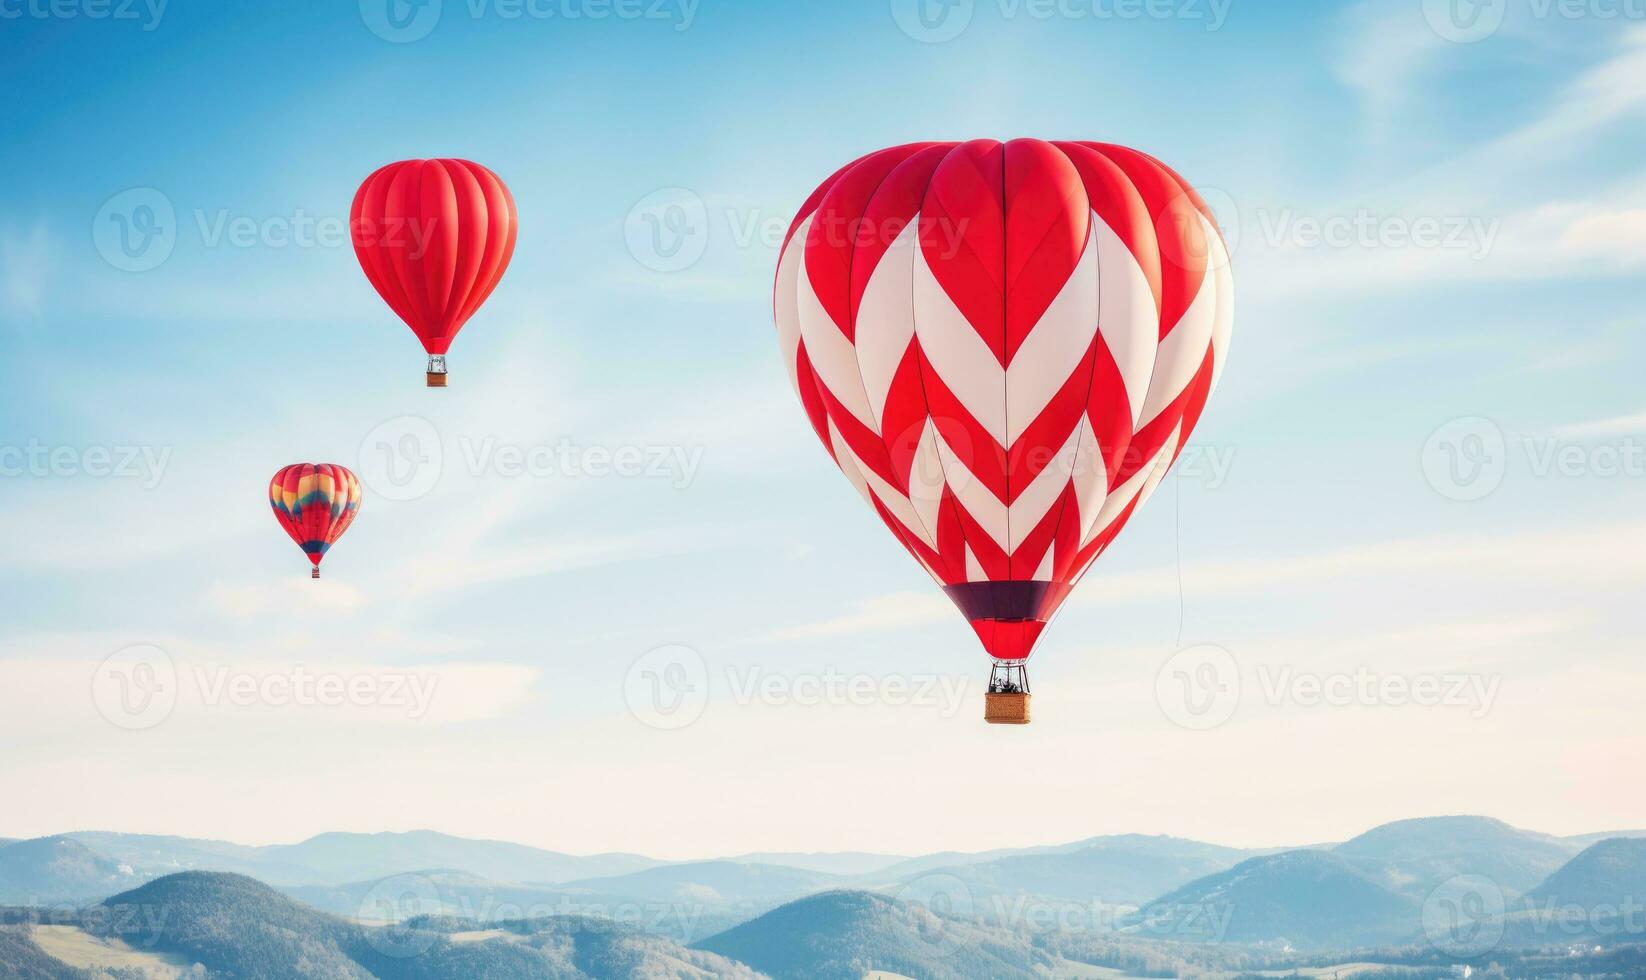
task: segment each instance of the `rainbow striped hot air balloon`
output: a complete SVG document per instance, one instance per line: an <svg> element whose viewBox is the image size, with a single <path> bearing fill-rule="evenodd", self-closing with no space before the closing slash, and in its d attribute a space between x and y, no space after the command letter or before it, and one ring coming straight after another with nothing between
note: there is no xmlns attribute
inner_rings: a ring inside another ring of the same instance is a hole
<svg viewBox="0 0 1646 980"><path fill-rule="evenodd" d="M269 498L275 517L285 531L302 549L313 565L312 578L320 578L320 564L329 549L351 525L360 509L361 485L355 474L342 465L302 463L285 466L274 475L269 488Z"/></svg>

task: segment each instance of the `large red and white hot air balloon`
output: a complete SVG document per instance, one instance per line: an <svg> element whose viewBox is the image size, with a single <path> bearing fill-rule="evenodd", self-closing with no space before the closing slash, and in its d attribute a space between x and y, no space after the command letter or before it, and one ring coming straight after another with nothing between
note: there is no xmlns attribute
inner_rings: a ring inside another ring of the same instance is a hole
<svg viewBox="0 0 1646 980"><path fill-rule="evenodd" d="M784 361L817 436L853 485L967 617L994 663L986 718L1020 724L1028 720L1027 662L1046 625L1075 584L1159 484L1201 417L1228 351L1233 301L1228 251L1208 206L1180 176L1147 154L1112 144L1027 140L908 144L871 153L839 170L810 196L791 225L777 268L774 308Z"/></svg>
<svg viewBox="0 0 1646 980"><path fill-rule="evenodd" d="M356 193L351 210L351 232L357 257L367 278L385 302L418 335L429 357L426 380L429 387L445 387L447 378L446 355L453 338L493 292L508 267L518 235L515 202L501 179L487 167L462 159L404 160L382 167L367 178Z"/></svg>

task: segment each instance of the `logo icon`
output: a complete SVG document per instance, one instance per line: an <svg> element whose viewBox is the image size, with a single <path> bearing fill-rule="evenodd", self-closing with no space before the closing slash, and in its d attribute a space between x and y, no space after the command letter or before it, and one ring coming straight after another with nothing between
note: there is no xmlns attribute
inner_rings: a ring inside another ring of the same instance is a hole
<svg viewBox="0 0 1646 980"><path fill-rule="evenodd" d="M438 890L433 881L423 875L406 873L379 880L362 898L356 916L358 921L372 924L367 927L368 942L383 955L398 958L416 957L427 951L440 936L434 931L414 928L407 924L409 920L442 913L443 907Z"/></svg>
<svg viewBox="0 0 1646 980"><path fill-rule="evenodd" d="M961 35L970 25L975 9L975 0L891 0L892 15L899 28L911 39L928 44L944 43Z"/></svg>
<svg viewBox="0 0 1646 980"><path fill-rule="evenodd" d="M168 259L176 244L178 230L175 210L169 198L157 189L144 187L123 191L106 200L94 218L92 231L94 244L102 258L116 269L128 272L146 272L158 267Z"/></svg>
<svg viewBox="0 0 1646 980"><path fill-rule="evenodd" d="M145 730L159 725L169 717L176 705L178 693L178 677L174 662L164 650L152 645L133 645L117 651L102 662L92 678L92 698L98 710L110 723L127 730Z"/></svg>
<svg viewBox="0 0 1646 980"><path fill-rule="evenodd" d="M649 194L632 207L625 221L625 239L630 254L647 269L664 273L682 271L696 264L706 251L709 237L708 207L697 194L685 188L666 188Z"/></svg>
<svg viewBox="0 0 1646 980"><path fill-rule="evenodd" d="M1431 29L1444 40L1455 43L1473 43L1491 37L1503 26L1507 9L1507 0L1423 0L1423 13Z"/></svg>
<svg viewBox="0 0 1646 980"><path fill-rule="evenodd" d="M392 43L410 43L428 36L435 28L441 17L443 0L358 0L362 19L368 28L379 37Z"/></svg>
<svg viewBox="0 0 1646 980"><path fill-rule="evenodd" d="M911 955L923 957L939 957L951 955L958 949L961 938L953 920L974 918L974 897L964 881L955 875L943 873L933 873L920 876L903 885L893 896L897 901L918 908L928 914L916 916L916 928L906 941Z"/></svg>
<svg viewBox="0 0 1646 980"><path fill-rule="evenodd" d="M1504 936L1506 903L1502 889L1491 879L1478 875L1464 875L1455 877L1441 884L1425 900L1422 910L1424 932L1432 946L1442 953L1459 958L1478 956L1495 949Z"/></svg>
<svg viewBox="0 0 1646 980"><path fill-rule="evenodd" d="M1155 689L1157 703L1168 719L1187 730L1205 731L1221 726L1233 716L1241 697L1241 677L1237 661L1227 649L1213 645L1199 645L1181 650L1168 659L1157 675Z"/></svg>
<svg viewBox="0 0 1646 980"><path fill-rule="evenodd" d="M703 713L708 702L709 680L706 662L696 650L682 645L670 645L651 650L636 660L625 677L624 696L631 713L647 726L661 730L677 730L692 725Z"/></svg>
<svg viewBox="0 0 1646 980"><path fill-rule="evenodd" d="M358 450L358 472L363 482L377 495L390 501L401 502L419 499L434 489L443 473L443 446L438 432L429 420L414 416L400 416L381 423L365 436Z"/></svg>
<svg viewBox="0 0 1646 980"><path fill-rule="evenodd" d="M1508 459L1507 444L1503 432L1492 420L1481 417L1464 417L1447 422L1431 435L1423 448L1422 465L1426 480L1435 491L1452 500L1462 502L1478 501L1493 493L1502 483L1506 475Z"/></svg>

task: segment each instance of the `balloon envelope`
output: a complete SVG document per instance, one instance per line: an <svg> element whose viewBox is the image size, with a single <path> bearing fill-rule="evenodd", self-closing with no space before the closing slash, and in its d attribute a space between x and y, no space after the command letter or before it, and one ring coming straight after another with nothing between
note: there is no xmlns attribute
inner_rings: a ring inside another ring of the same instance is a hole
<svg viewBox="0 0 1646 980"><path fill-rule="evenodd" d="M1102 142L982 141L914 144L874 152L840 169L811 195L791 225L776 271L774 310L784 361L812 426L835 462L896 537L947 592L997 661L1024 661L1075 583L1156 488L1200 418L1226 356L1233 314L1228 252L1208 207L1183 179L1151 156Z"/></svg>
<svg viewBox="0 0 1646 980"><path fill-rule="evenodd" d="M269 488L269 498L276 520L308 557L314 568L316 578L323 557L349 527L357 516L361 501L361 485L355 474L341 465L302 463L283 467L272 478Z"/></svg>
<svg viewBox="0 0 1646 980"><path fill-rule="evenodd" d="M357 257L366 276L382 298L417 335L430 355L445 355L454 337L492 293L510 263L517 237L517 216L513 198L500 178L484 166L461 159L404 160L381 168L366 179L356 194L351 211L351 231Z"/></svg>

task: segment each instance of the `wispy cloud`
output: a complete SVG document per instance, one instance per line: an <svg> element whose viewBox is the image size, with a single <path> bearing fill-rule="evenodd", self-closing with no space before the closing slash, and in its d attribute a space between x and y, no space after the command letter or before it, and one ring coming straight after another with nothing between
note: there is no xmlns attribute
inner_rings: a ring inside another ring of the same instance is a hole
<svg viewBox="0 0 1646 980"><path fill-rule="evenodd" d="M1269 594L1292 587L1313 589L1325 584L1365 578L1395 576L1408 583L1453 576L1465 570L1474 581L1514 579L1546 575L1549 568L1560 568L1566 584L1602 582L1618 588L1646 577L1646 523L1628 523L1557 531L1484 535L1450 535L1394 540L1300 555L1185 563L1181 572L1185 587L1200 595ZM1138 573L1106 574L1098 567L1090 578L1097 580L1074 594L1074 601L1099 604L1176 597L1179 571L1173 567Z"/></svg>
<svg viewBox="0 0 1646 980"><path fill-rule="evenodd" d="M1350 9L1344 16L1345 38L1333 63L1334 74L1358 96L1371 138L1378 142L1389 135L1401 110L1407 107L1416 96L1422 72L1447 46L1427 24L1415 4L1388 4L1369 0Z"/></svg>
<svg viewBox="0 0 1646 980"><path fill-rule="evenodd" d="M1554 435L1561 437L1580 438L1599 437L1640 433L1646 433L1646 412L1641 412L1569 424L1555 427L1552 431Z"/></svg>

